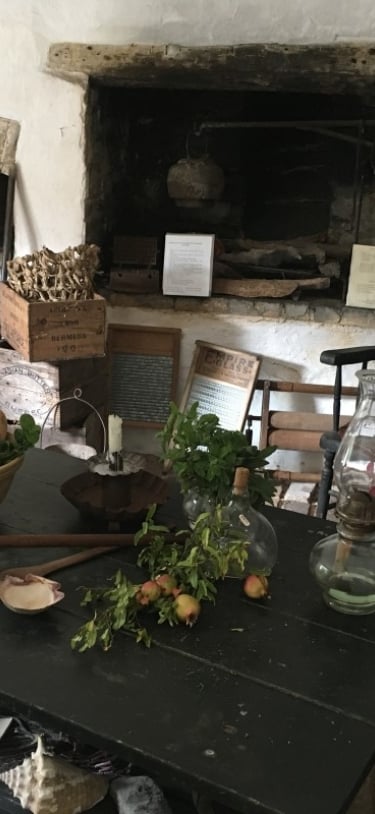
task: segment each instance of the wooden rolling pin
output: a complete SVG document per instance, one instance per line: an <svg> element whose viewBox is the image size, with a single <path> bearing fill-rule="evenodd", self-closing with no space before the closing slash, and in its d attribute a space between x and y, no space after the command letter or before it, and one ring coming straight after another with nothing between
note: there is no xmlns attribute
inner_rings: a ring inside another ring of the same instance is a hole
<svg viewBox="0 0 375 814"><path fill-rule="evenodd" d="M96 533L70 534L0 534L0 548L58 547L70 547L74 548L97 547L122 547L129 546L134 544L134 534L126 533ZM147 542L151 539L151 535L145 535L142 539L142 544ZM175 534L171 534L166 536L169 541L175 540ZM179 535L178 540L182 541L182 537Z"/></svg>

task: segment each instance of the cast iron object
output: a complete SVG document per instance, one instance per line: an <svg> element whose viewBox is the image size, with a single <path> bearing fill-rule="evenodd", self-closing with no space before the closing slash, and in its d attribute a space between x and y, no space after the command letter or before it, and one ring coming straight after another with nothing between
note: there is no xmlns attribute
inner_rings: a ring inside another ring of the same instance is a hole
<svg viewBox="0 0 375 814"><path fill-rule="evenodd" d="M134 473L114 475L102 475L89 471L80 474L66 481L61 487L61 494L84 515L98 518L108 523L113 522L133 528L145 518L149 506L153 504L161 504L166 501L168 494L168 483L167 479L142 469Z"/></svg>

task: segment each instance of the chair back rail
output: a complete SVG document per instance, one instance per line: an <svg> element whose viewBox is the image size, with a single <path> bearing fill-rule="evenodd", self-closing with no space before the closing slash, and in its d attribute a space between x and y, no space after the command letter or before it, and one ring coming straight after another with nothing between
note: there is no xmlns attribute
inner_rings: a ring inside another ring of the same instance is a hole
<svg viewBox="0 0 375 814"><path fill-rule="evenodd" d="M249 414L247 418L248 429L247 434L251 441L254 421L260 421L259 440L259 447L262 449L269 445L276 445L279 451L319 452L321 454L320 440L323 433L333 429L333 419L332 406L330 413L319 413L312 410L297 410L271 409L271 399L273 393L292 393L309 396L329 396L333 401L335 393L335 386L331 385L259 379L254 389L262 391L261 409L259 414ZM272 476L279 481L303 482L318 483L321 476L321 470L313 472L292 471L288 469L271 469ZM341 391L341 397L357 398L358 387L343 387ZM342 415L339 420L339 426L343 427L350 421L351 415Z"/></svg>

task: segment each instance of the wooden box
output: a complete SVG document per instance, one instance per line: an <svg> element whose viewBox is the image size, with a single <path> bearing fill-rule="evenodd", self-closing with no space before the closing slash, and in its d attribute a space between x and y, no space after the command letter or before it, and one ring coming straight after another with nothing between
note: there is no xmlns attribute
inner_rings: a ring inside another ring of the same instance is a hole
<svg viewBox="0 0 375 814"><path fill-rule="evenodd" d="M131 269L121 268L119 269L113 268L110 273L110 289L114 291L132 294L143 293L160 293L160 272L156 269L141 269L137 268Z"/></svg>
<svg viewBox="0 0 375 814"><path fill-rule="evenodd" d="M45 362L101 356L105 354L106 303L104 298L96 294L92 300L33 302L29 302L16 293L5 283L0 283L0 321L2 337L28 362Z"/></svg>
<svg viewBox="0 0 375 814"><path fill-rule="evenodd" d="M89 402L97 409L101 408L107 397L107 361L105 357L61 362L53 364L49 363L28 363L16 351L0 347L0 407L5 413L8 419L14 421L24 412L31 414L40 426L46 417L49 410L60 399L72 396L74 389L79 387L82 391L82 398ZM61 404L57 411L52 410L46 425L48 428L54 425L59 429L66 429L81 423L92 412L88 405L76 399L69 399Z"/></svg>
<svg viewBox="0 0 375 814"><path fill-rule="evenodd" d="M140 293L159 293L161 289L160 280L160 271L158 267L158 241L156 237L119 235L114 237L113 248L113 267L110 273L110 290L133 294Z"/></svg>

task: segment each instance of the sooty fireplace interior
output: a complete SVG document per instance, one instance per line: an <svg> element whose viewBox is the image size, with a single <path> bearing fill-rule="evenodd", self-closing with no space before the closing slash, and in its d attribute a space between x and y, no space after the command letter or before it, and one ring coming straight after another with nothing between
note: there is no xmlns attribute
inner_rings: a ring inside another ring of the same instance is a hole
<svg viewBox="0 0 375 814"><path fill-rule="evenodd" d="M154 237L159 246L158 263L162 263L163 241L166 232L207 232L216 234L217 246L214 274L221 277L262 278L273 279L283 277L325 278L324 296L345 300L352 242L375 243L374 215L375 205L373 146L375 111L370 98L351 93L284 92L244 90L114 86L93 78L89 83L86 126L87 132L87 174L86 239L102 245L105 268L109 271L113 265L113 243L117 236ZM168 182L169 171L182 159L191 160L208 158L223 175L222 190L216 200L186 201L171 197ZM309 297L318 295L322 286L308 292Z"/></svg>

